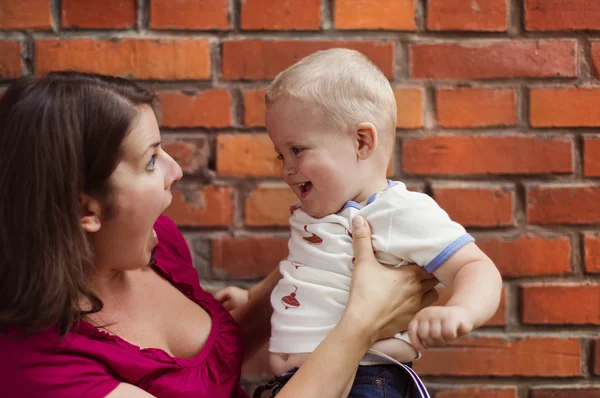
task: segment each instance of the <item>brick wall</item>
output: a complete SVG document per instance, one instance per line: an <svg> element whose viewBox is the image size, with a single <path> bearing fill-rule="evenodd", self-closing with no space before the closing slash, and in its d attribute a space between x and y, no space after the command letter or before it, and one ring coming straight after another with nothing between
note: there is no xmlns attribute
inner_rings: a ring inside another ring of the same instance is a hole
<svg viewBox="0 0 600 398"><path fill-rule="evenodd" d="M458 221L466 225L506 278L502 307L485 328L447 348L431 350L416 366L438 398L478 397L493 398L600 397L600 234L600 132L600 2L593 0L169 0L0 0L0 91L18 76L70 68L130 77L158 89L164 110L162 126L167 150L177 158L187 175L175 189L173 205L167 212L180 225L192 247L203 284L212 289L232 283L248 286L272 269L286 253L287 209L294 197L278 177L278 164L264 129L263 89L270 79L293 62L315 50L338 46L357 49L368 55L390 79L398 98L398 140L391 175L432 196Z"/></svg>

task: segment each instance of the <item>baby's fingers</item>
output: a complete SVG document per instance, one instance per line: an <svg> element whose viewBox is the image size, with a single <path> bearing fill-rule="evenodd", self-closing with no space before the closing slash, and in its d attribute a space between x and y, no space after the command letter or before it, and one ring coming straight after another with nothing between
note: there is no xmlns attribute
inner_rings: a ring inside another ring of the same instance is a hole
<svg viewBox="0 0 600 398"><path fill-rule="evenodd" d="M408 331L409 337L411 344L416 351L420 353L423 353L426 349L423 345L418 335L419 324L419 320L414 320L409 323Z"/></svg>

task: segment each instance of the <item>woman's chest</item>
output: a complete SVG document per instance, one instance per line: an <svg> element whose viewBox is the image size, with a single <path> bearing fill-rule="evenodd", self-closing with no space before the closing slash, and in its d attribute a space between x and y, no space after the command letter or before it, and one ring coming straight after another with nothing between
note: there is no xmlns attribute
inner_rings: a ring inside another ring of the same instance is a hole
<svg viewBox="0 0 600 398"><path fill-rule="evenodd" d="M191 358L197 355L205 345L211 330L212 325L210 315L198 304L190 299L169 282L164 279L154 272L150 272L143 276L132 285L127 293L116 302L110 302L102 312L102 319L111 326L106 327L110 332L131 343L142 348L157 348L163 350L172 356L180 358Z"/></svg>

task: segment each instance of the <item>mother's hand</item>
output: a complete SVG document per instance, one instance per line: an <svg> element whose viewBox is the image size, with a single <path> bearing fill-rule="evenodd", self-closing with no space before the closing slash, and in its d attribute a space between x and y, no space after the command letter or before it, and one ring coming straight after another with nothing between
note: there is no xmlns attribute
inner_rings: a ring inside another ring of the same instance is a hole
<svg viewBox="0 0 600 398"><path fill-rule="evenodd" d="M374 255L371 240L371 231L367 222L362 217L358 216L353 219L353 235L355 255L355 266L352 277L350 289L350 295L344 317L351 319L352 323L357 322L370 332L374 341L390 337L399 332L407 329L409 323L418 311L434 302L438 296L437 292L434 288L439 282L434 276L426 272L422 267L411 265L395 268L383 266L377 261Z"/></svg>

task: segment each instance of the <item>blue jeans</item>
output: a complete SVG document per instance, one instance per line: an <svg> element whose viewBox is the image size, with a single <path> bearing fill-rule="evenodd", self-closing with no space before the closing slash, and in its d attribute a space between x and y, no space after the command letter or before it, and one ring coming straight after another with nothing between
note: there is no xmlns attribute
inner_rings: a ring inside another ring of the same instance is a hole
<svg viewBox="0 0 600 398"><path fill-rule="evenodd" d="M351 390L349 394L349 398L418 398L422 397L421 393L413 380L407 372L399 366L395 365L377 365L373 366L359 366ZM297 370L297 367L279 377L272 379L265 385L258 388L255 393L254 398L275 397L279 391L291 378ZM262 395L266 391L270 391L272 395Z"/></svg>

